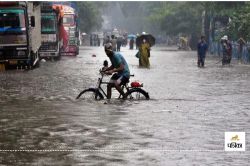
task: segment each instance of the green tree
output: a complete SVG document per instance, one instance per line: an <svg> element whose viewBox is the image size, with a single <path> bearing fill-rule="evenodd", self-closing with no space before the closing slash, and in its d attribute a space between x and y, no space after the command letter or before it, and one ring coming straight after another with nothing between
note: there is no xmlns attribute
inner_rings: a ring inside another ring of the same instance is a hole
<svg viewBox="0 0 250 166"><path fill-rule="evenodd" d="M101 16L101 9L105 7L107 7L106 6L105 2L88 2L84 1L86 2L77 2L77 4L79 12L79 22L81 31L87 32L88 33L94 30L97 30L101 28L103 20Z"/></svg>
<svg viewBox="0 0 250 166"><path fill-rule="evenodd" d="M226 34L229 35L230 39L234 39L237 38L238 34L233 31L232 28L229 28L230 21L234 14L235 13L237 13L242 10L242 8L245 4L245 2L238 2L234 1L236 2L202 2L204 9L205 13L206 11L206 16L205 21L206 19L205 31L207 35L211 29L212 35L212 39L214 40L218 40L221 36ZM220 34L217 34L217 36L214 36L215 26L215 21L218 21L224 24L224 26L225 26L223 31L220 31ZM212 25L212 27L209 26Z"/></svg>
<svg viewBox="0 0 250 166"><path fill-rule="evenodd" d="M199 35L203 32L207 36L209 35L211 28L210 26L212 19L216 17L218 19L225 20L225 18L231 18L231 21L228 26L226 33L233 37L238 36L239 34L244 34L245 37L250 32L248 28L249 12L249 2L234 2L160 2L156 3L153 7L151 6L149 21L161 25L161 30L165 31L169 35L176 35L180 33L185 34L192 34ZM237 31L240 31L238 34ZM203 14L205 14L203 18Z"/></svg>
<svg viewBox="0 0 250 166"><path fill-rule="evenodd" d="M182 2L158 2L156 3L152 5L148 5L149 9L147 10L149 16L147 20L153 24L158 25L156 24L160 25L161 30L165 31L166 34L171 35L176 35L180 33L184 33L187 34L191 33L194 29L194 25L196 30L198 25L197 19L198 20L199 20L201 16L197 10L198 9L192 6L196 3Z"/></svg>
<svg viewBox="0 0 250 166"><path fill-rule="evenodd" d="M250 4L249 2L245 2L245 4L246 5L242 6L236 10L233 11L230 17L230 22L229 22L227 31L231 37L235 40L236 40L240 37L242 37L245 39L250 40Z"/></svg>

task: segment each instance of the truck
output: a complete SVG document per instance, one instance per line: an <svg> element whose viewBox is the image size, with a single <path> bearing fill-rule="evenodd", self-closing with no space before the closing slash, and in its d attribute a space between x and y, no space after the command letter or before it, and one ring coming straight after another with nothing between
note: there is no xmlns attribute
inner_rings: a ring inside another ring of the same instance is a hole
<svg viewBox="0 0 250 166"><path fill-rule="evenodd" d="M11 1L13 2L0 2L0 60L1 68L5 68L7 66L17 66L17 68L31 68L35 67L39 65L39 59L38 50L41 45L41 24L40 20L41 14L40 2L17 2Z"/></svg>
<svg viewBox="0 0 250 166"><path fill-rule="evenodd" d="M60 51L61 53L62 43L61 45L59 34L60 36L60 28L61 20L60 11L57 10L57 8L53 8L53 4L48 2L42 2L41 7L41 32L42 44L39 50L39 54L40 58L46 58L60 59L61 56Z"/></svg>
<svg viewBox="0 0 250 166"><path fill-rule="evenodd" d="M79 54L79 44L80 44L79 40L80 36L78 22L78 16L76 11L73 7L66 5L60 5L62 6L63 14L63 19L62 24L64 28L67 33L67 36L68 40L66 46L63 47L61 53L63 55L71 55L75 56Z"/></svg>

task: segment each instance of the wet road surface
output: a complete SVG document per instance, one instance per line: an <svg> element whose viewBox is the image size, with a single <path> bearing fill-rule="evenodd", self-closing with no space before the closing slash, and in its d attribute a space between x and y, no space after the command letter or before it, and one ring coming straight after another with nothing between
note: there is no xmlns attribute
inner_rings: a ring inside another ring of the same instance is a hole
<svg viewBox="0 0 250 166"><path fill-rule="evenodd" d="M144 89L150 93L151 101L121 101L117 99L112 99L110 104L104 104L104 101L75 100L75 98L83 88L94 87L99 76L98 71L102 66L103 60L107 59L102 47L81 47L79 57L62 57L61 61L50 62L41 62L40 68L29 71L21 71L11 70L0 73L0 165L7 165L136 165L212 165L247 165L250 161L249 155L250 109L250 66L237 64L234 60L231 67L221 67L217 62L218 58L207 58L205 69L196 68L196 52L174 51L159 47L153 47L151 54L151 69L144 69L138 68L138 61L135 57L136 51L122 47L122 53L127 60L131 71L136 76L130 80L138 80L144 84ZM241 131L246 132L246 152L224 152L224 135L225 131ZM25 150L23 151L4 151L6 150Z"/></svg>

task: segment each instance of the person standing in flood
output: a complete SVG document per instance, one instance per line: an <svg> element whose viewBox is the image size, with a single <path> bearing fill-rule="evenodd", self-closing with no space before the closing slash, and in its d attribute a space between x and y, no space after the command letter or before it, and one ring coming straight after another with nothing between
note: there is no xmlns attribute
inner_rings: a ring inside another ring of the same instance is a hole
<svg viewBox="0 0 250 166"><path fill-rule="evenodd" d="M112 35L111 38L111 42L113 51L118 51L116 49L117 41L114 35Z"/></svg>
<svg viewBox="0 0 250 166"><path fill-rule="evenodd" d="M109 36L105 36L107 37L103 38L103 46L108 43L110 43L110 37Z"/></svg>
<svg viewBox="0 0 250 166"><path fill-rule="evenodd" d="M246 41L241 37L240 37L237 42L239 44L238 49L238 55L237 60L238 58L238 63L242 63L243 48L243 47L246 43Z"/></svg>
<svg viewBox="0 0 250 166"><path fill-rule="evenodd" d="M205 40L205 36L201 36L201 38L197 45L197 51L198 57L197 66L200 67L204 67L205 60L207 49L208 51L208 46Z"/></svg>
<svg viewBox="0 0 250 166"><path fill-rule="evenodd" d="M121 44L122 46L122 37L118 37L117 40L117 51L120 52Z"/></svg>
<svg viewBox="0 0 250 166"><path fill-rule="evenodd" d="M222 65L225 66L223 65L229 64L231 63L232 53L232 45L230 41L228 39L228 35L227 37L226 35L222 37L221 40L223 51Z"/></svg>
<svg viewBox="0 0 250 166"><path fill-rule="evenodd" d="M131 50L133 50L134 44L134 38L131 38L129 43L130 49Z"/></svg>
<svg viewBox="0 0 250 166"><path fill-rule="evenodd" d="M143 67L150 68L150 64L149 60L150 54L150 44L145 40L147 39L143 39L143 41L139 48L139 55L140 53L139 60L139 67Z"/></svg>

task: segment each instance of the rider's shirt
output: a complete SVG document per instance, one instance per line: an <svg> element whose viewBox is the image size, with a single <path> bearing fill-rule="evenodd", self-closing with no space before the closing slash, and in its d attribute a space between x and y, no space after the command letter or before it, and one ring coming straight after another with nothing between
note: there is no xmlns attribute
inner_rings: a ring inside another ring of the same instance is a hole
<svg viewBox="0 0 250 166"><path fill-rule="evenodd" d="M118 73L119 75L124 76L128 78L130 77L130 73L128 65L126 61L123 56L119 53L118 52L114 52L114 54L110 59L113 67L115 68L119 68L120 64L123 64L124 65L124 69L123 71L119 71Z"/></svg>

